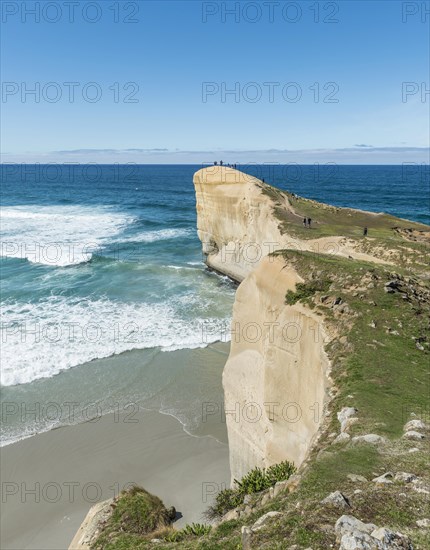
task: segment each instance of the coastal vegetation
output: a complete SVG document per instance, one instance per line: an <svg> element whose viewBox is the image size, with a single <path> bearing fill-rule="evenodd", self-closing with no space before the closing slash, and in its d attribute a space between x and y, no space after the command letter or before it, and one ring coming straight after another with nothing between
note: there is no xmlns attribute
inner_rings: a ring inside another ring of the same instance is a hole
<svg viewBox="0 0 430 550"><path fill-rule="evenodd" d="M240 480L234 480L234 487L230 489L225 489L219 492L216 497L215 502L207 511L207 517L211 519L218 518L237 506L241 505L244 501L245 496L255 494L274 486L277 482L287 480L296 470L295 466L288 461L283 462L264 469L257 467L251 470Z"/></svg>
<svg viewBox="0 0 430 550"><path fill-rule="evenodd" d="M273 211L275 216L281 224L282 232L306 239L329 236L361 237L363 233L363 227L367 227L373 237L392 241L402 242L402 238L408 234L414 240L420 241L419 232L429 232L428 226L415 222L398 218L386 213L376 213L344 207L339 207L323 203L281 190L267 184L260 184L261 192L270 198L273 204ZM301 223L304 217L312 219L312 231L305 227Z"/></svg>
<svg viewBox="0 0 430 550"><path fill-rule="evenodd" d="M157 530L163 529L169 526L174 517L165 507L162 501L139 486L134 486L128 490L121 493L111 504L112 512L102 527L101 532L92 545L92 550L103 550L109 548L139 548L135 545L144 536Z"/></svg>
<svg viewBox="0 0 430 550"><path fill-rule="evenodd" d="M328 290L330 286L330 279L316 279L318 280L313 280L307 283L297 283L295 291L288 290L285 297L285 303L288 305L293 305L299 301L305 302L310 298L317 292L323 292Z"/></svg>

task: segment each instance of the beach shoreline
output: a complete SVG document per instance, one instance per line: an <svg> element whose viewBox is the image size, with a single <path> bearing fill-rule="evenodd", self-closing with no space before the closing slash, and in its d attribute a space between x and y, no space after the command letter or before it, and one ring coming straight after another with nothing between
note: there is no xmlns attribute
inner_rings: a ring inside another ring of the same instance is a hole
<svg viewBox="0 0 430 550"><path fill-rule="evenodd" d="M200 437L187 434L179 421L171 416L153 411L140 411L132 418L133 422L127 421L126 415L107 414L96 421L60 428L31 437L0 449L2 473L2 511L0 547L6 550L58 550L67 549L82 521L93 504L112 497L131 484L137 484L160 497L167 507L175 506L179 518L175 524L178 528L186 523L202 521L202 515L216 492L228 485L230 476L228 446L209 436Z"/></svg>
<svg viewBox="0 0 430 550"><path fill-rule="evenodd" d="M0 401L2 416L1 448L57 428L79 424L112 413L116 415L128 413L131 419L136 411L158 411L178 419L188 434L201 436L210 435L222 443L227 442L226 429L221 414L223 399L221 380L222 371L229 352L229 343L217 342L204 347L164 352L158 349L131 350L120 354L92 361L64 371L52 377L34 381L30 384L2 387ZM214 403L220 414L210 415L202 421L204 403Z"/></svg>

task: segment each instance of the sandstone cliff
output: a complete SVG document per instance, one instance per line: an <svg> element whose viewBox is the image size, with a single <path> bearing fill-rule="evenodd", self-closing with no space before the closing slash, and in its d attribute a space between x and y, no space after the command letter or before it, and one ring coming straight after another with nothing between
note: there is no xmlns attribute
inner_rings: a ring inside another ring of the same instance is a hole
<svg viewBox="0 0 430 550"><path fill-rule="evenodd" d="M398 219L387 215L333 207L298 197L274 188L253 177L228 167L214 166L199 170L194 177L196 195L198 232L208 266L241 282L237 292L233 315L231 352L223 373L223 382L232 479L239 479L254 466L266 467L287 459L300 466L306 457L317 435L323 418L329 383L328 379L330 366L324 347L331 339L321 316L302 304L286 305L284 295L303 279L282 257L270 255L276 250L287 249L368 262L391 264L404 256L406 223L423 239L428 238L428 227ZM407 245L408 261L420 265L421 253ZM313 219L312 231L302 227L303 216ZM372 237L363 239L363 227L371 228Z"/></svg>
<svg viewBox="0 0 430 550"><path fill-rule="evenodd" d="M208 512L220 527L189 525L181 530L135 533L128 519L151 517L146 506L137 506L131 515L128 505L116 526L104 518L105 503L93 507L70 548L87 548L97 536L103 548L239 548L340 548L402 548L429 549L428 497L430 493L428 446L430 439L428 374L430 299L428 263L430 227L387 215L330 206L283 192L230 168L212 167L195 173L199 233L208 265L242 282L238 287L233 315L231 352L223 373L223 380L232 474L238 479L255 466L264 467L288 459L300 467L296 475L272 479L270 488L262 491L255 470L248 475L245 494L238 499L238 491L220 490ZM312 231L301 226L305 216L313 218ZM369 236L363 237L363 227L369 227Z"/></svg>
<svg viewBox="0 0 430 550"><path fill-rule="evenodd" d="M293 269L285 269L285 261L268 254L275 250L294 246L308 250L312 244L283 234L274 215L272 198L263 192L264 184L259 180L231 168L215 166L198 171L193 179L196 187L198 233L209 266L242 282L237 292L233 315L231 352L223 373L223 380L232 480L239 479L254 466L266 467L287 459L298 465L302 463L318 430L324 406L329 364L323 345L326 335L320 318L302 306L285 306L285 293L302 280ZM284 208L291 210L288 200L284 198Z"/></svg>
<svg viewBox="0 0 430 550"><path fill-rule="evenodd" d="M297 465L302 463L317 433L322 418L328 384L329 362L323 344L329 340L321 319L309 309L298 304L285 306L285 293L289 290L294 290L296 283L302 280L294 270L285 267L285 261L280 257L268 256L262 260L256 269L242 282L237 291L233 316L231 352L223 373L224 397L229 440L230 465L233 479L241 479L253 466L267 467L287 459Z"/></svg>
<svg viewBox="0 0 430 550"><path fill-rule="evenodd" d="M354 238L363 232L365 226L372 229L374 233L392 229L400 220L384 215L343 208L336 208L300 198L295 195L284 193L243 172L225 166L212 166L198 171L194 176L194 182L196 194L197 228L208 266L240 282L257 266L262 259L273 251L286 248L349 257L376 262L393 263L392 252L372 244L371 238L365 247ZM303 216L312 217L314 226L312 231L302 230ZM420 234L420 224L412 224ZM350 231L355 223L358 230Z"/></svg>
<svg viewBox="0 0 430 550"><path fill-rule="evenodd" d="M236 170L226 167L215 166L198 171L193 178L196 192L197 228L208 266L227 275L240 282L250 273L262 258L272 251L282 247L285 242L279 230L278 225L272 214L270 197L264 197L259 186L260 180Z"/></svg>

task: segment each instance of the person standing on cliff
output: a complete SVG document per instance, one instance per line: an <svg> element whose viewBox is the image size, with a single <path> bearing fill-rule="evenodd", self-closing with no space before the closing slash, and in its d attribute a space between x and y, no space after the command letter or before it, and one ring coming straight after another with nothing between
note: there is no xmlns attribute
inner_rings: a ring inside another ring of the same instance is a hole
<svg viewBox="0 0 430 550"><path fill-rule="evenodd" d="M312 220L309 216L307 219L309 229L310 227L311 229L311 224Z"/></svg>
<svg viewBox="0 0 430 550"><path fill-rule="evenodd" d="M368 228L366 227L364 227L363 233L364 237L367 237L368 233Z"/></svg>
<svg viewBox="0 0 430 550"><path fill-rule="evenodd" d="M306 229L307 223L307 219L305 218L303 218L303 225Z"/></svg>

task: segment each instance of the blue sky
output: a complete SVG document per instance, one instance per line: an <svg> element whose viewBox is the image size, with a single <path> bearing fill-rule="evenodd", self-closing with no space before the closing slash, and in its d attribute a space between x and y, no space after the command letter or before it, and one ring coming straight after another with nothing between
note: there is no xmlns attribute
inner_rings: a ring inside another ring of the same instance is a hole
<svg viewBox="0 0 430 550"><path fill-rule="evenodd" d="M393 163L429 161L429 42L430 2L365 1L313 2L262 1L258 2L143 1L139 2L106 1L90 2L2 2L2 149L4 162L182 162L199 163L222 157L226 162L308 162ZM26 92L38 85L38 98ZM36 16L24 11L36 9ZM76 95L69 101L72 87Z"/></svg>

